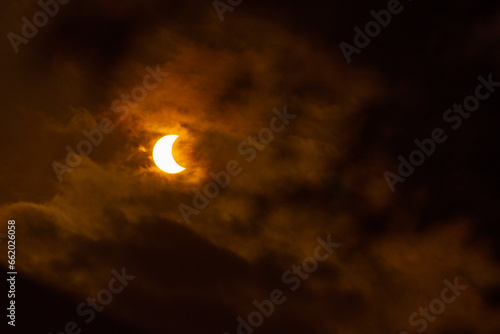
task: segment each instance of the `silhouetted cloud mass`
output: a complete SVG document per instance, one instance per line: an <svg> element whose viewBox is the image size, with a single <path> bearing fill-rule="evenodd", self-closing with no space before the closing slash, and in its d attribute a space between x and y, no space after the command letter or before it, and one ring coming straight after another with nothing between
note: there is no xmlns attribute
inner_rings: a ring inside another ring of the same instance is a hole
<svg viewBox="0 0 500 334"><path fill-rule="evenodd" d="M114 2L91 0L60 5L59 12L15 53L7 36L0 47L2 73L1 188L0 217L16 220L17 266L20 275L18 325L32 333L30 319L36 319L37 332L62 332L67 321L76 321L83 332L184 333L237 333L238 317L245 319L257 309L253 302L267 300L274 289L282 290L286 298L254 333L414 333L425 326L425 333L500 333L498 296L500 276L498 238L498 133L500 92L494 91L454 132L442 117L446 110L475 92L479 76L491 76L500 83L498 5L486 1L402 2L403 10L348 64L338 44L354 44L355 30L373 19L369 11L387 9L387 2L242 2L220 20L211 1L174 2L157 0ZM398 155L407 158L417 147L414 141L431 137L434 128L445 128L447 140L392 192L384 172L398 173ZM76 311L78 304L96 296L122 268L135 277L89 325ZM328 238L341 245L304 278L295 292L283 274L314 254L319 240ZM165 174L156 167L151 152L156 141L167 134L179 134L174 153L178 162L187 169L180 174ZM41 6L31 0L0 4L2 32L21 34L22 16L31 19ZM193 200L198 190L203 195L213 173L224 171L231 160L237 161L242 172L230 176L229 184L201 210ZM421 307L435 309L447 282L456 280L467 287L432 321L419 314L409 320ZM68 148L77 152L79 143L90 140L83 132L94 133L92 152L72 168L67 161ZM187 225L179 204L194 208ZM263 130L279 126L268 143ZM110 132L94 135L104 125Z"/></svg>

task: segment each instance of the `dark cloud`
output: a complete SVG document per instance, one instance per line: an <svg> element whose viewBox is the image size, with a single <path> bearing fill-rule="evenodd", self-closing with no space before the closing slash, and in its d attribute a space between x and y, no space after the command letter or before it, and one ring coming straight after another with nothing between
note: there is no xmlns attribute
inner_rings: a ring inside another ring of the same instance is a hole
<svg viewBox="0 0 500 334"><path fill-rule="evenodd" d="M236 333L237 317L247 317L255 308L252 301L268 299L272 290L283 289L288 300L254 332L364 333L415 332L407 318L440 296L445 281L457 278L469 287L426 329L426 333L498 333L498 257L497 210L498 133L495 129L499 97L495 93L417 169L411 177L391 192L383 173L398 170L398 155L408 156L415 148L414 139L428 137L434 128L443 126L443 112L474 92L478 75L500 77L498 70L498 6L485 1L403 3L405 8L348 66L338 45L343 41L352 43L354 28L371 20L370 11L386 8L387 2L242 2L220 22L211 2L178 3L152 0L141 2L70 2L15 55L7 38L0 44L3 102L1 141L1 217L17 221L20 304L19 326L30 326L28 319L41 320L43 331L59 331L70 318L84 322L74 311L78 304L107 286L113 269L125 268L135 278L85 330L144 333ZM202 191L211 173L223 171L228 161L237 160L243 171L186 225L178 206L182 203L193 206L193 188ZM74 149L85 138L81 131L96 129L105 117L116 127L60 183L52 167L53 160L65 164L67 144ZM314 253L318 235L342 244L294 293L282 279L282 274ZM238 150L239 145L269 126L273 117L284 110L296 116L250 163ZM157 139L171 132L180 135L176 145L177 160L187 170L170 176L157 170L150 154ZM119 102L128 111L125 118L112 110L113 103L143 84L144 76L157 67L168 74L142 101ZM2 31L19 33L23 16L29 17L40 8L33 2L2 3Z"/></svg>

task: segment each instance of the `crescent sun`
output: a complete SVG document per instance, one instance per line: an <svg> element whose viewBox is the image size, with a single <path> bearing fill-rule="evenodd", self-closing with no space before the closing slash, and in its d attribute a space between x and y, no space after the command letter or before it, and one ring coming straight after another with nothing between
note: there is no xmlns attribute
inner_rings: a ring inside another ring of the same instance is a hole
<svg viewBox="0 0 500 334"><path fill-rule="evenodd" d="M153 158L157 166L164 172L173 174L178 173L184 170L185 168L179 165L174 159L172 151L174 143L178 137L177 135L168 135L158 140L154 147L153 152Z"/></svg>

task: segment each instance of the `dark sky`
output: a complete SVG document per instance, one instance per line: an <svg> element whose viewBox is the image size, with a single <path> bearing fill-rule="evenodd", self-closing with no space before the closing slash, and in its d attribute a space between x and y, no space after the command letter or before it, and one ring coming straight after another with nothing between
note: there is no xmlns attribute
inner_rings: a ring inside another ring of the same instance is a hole
<svg viewBox="0 0 500 334"><path fill-rule="evenodd" d="M0 85L2 108L0 114L0 199L2 271L7 272L7 220L16 220L17 311L15 328L8 326L7 333L59 333L72 320L83 333L238 333L238 317L245 319L278 288L286 298L260 325L242 332L355 334L359 333L500 334L500 255L498 225L500 86L500 5L492 1L402 1L389 22L347 61L339 44L345 42L355 47L355 29L375 20L370 12L385 10L392 1L243 1L224 13L222 22L211 1L128 0L122 1L68 1L22 43L11 44L12 35L22 39L24 16L29 23L41 8L35 0L1 2ZM123 268L134 277L89 324L77 307L99 294ZM399 157L409 160L419 141L428 143L435 129L441 129L444 142L431 144L432 152L392 191L385 174L398 175ZM209 173L220 173L234 159L242 170L200 211L193 206L193 195L212 181ZM187 169L177 175L160 172L151 157L155 141L168 134L180 135L173 148L177 162ZM86 132L101 128L104 121L108 130L86 157L58 177L53 166L67 166L67 146L76 151ZM259 137L283 111L291 115L269 143ZM289 271L319 255L328 255L303 279ZM484 99L470 112L455 108L477 94L478 88ZM331 254L321 247L318 238L339 244ZM187 223L179 207L182 203L196 210ZM449 304L450 284L465 286ZM2 310L8 306L7 285L3 282ZM422 309L438 310L444 304L444 311L424 316ZM301 284L295 291L289 277Z"/></svg>

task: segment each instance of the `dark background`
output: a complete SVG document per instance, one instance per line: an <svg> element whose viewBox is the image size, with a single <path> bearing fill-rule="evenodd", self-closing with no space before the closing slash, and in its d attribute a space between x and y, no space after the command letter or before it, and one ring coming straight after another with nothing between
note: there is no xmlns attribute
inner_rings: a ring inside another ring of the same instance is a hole
<svg viewBox="0 0 500 334"><path fill-rule="evenodd" d="M124 267L136 277L90 325L81 326L84 333L236 333L236 318L253 312L253 300L264 300L275 287L287 291L287 300L255 333L416 333L407 317L439 296L445 279L457 277L469 287L426 329L427 333L500 333L499 316L498 154L499 91L494 93L454 132L442 119L444 112L474 92L480 75L500 80L500 7L494 1L402 1L404 10L348 64L338 46L342 42L353 43L355 25L362 28L372 18L369 11L386 9L386 1L244 1L220 21L211 1L135 1L115 2L71 0L16 54L7 37L8 32L20 33L23 15L29 18L40 9L35 1L8 1L0 4L0 27L5 37L0 45L1 101L0 215L5 223L0 229L5 234L8 218L17 220L17 326L8 333L58 333L69 320L84 321L74 312L78 304L107 286L112 270ZM81 130L94 128L101 118L112 117L110 103L142 82L146 67L158 65L171 75L121 122L116 121L116 129L60 184L51 166L52 161L64 162L66 144L74 147L82 139ZM241 162L244 171L187 226L177 208L180 203L191 205L192 189L204 187L210 171L219 172L232 158ZM416 148L413 140L428 138L435 127L445 128L448 138L393 194L384 177L385 171L397 172L399 155L407 156ZM313 253L317 236L329 236L343 245L293 294L281 281L281 274ZM268 125L273 108L284 108L298 116L249 164L237 151L238 144ZM169 176L158 171L150 157L155 140L170 133L179 134L179 162L187 171ZM6 253L6 239L0 247Z"/></svg>

